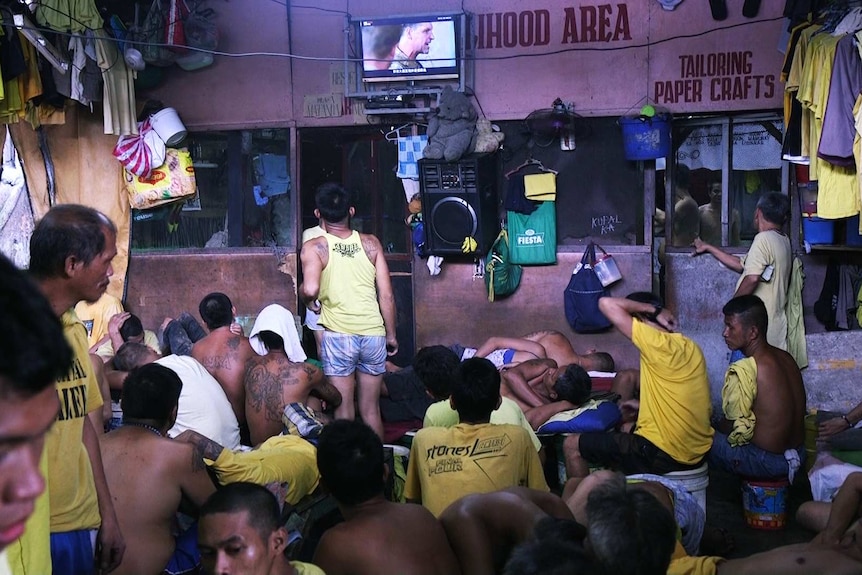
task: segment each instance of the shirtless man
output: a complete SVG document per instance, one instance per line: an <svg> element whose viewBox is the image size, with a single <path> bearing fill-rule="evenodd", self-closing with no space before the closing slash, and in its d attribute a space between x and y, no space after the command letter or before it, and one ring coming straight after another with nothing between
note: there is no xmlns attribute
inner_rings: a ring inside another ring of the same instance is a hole
<svg viewBox="0 0 862 575"><path fill-rule="evenodd" d="M311 394L327 403L327 407L337 407L341 402L341 394L324 376L320 369L308 363L290 361L285 350L283 337L274 332L265 329L257 334L268 351L267 355L252 357L247 363L244 377L245 399L245 415L249 428L251 443L257 445L282 432L284 427L283 420L284 408L291 403L299 403L306 404Z"/></svg>
<svg viewBox="0 0 862 575"><path fill-rule="evenodd" d="M582 355L575 352L568 338L560 332L555 330L543 330L524 335L523 339L536 342L545 349L545 357L554 360L559 367L572 364L578 365L588 371L614 372L615 368L614 360L611 355L605 352L599 352L594 349L589 350Z"/></svg>
<svg viewBox="0 0 862 575"><path fill-rule="evenodd" d="M247 338L231 330L236 310L228 297L222 293L214 292L205 296L200 302L199 312L210 333L195 343L191 352L192 357L202 364L207 370L221 385L241 426L245 424L245 391L243 383L246 362L255 355Z"/></svg>
<svg viewBox="0 0 862 575"><path fill-rule="evenodd" d="M553 330L544 330L531 333L521 337L501 337L493 336L487 339L480 347L475 349L468 348L462 353L461 360L471 357L485 357L500 368L510 367L529 360L550 358L559 366L574 364L582 367L588 371L597 371L612 372L614 368L613 358L607 353L590 350L585 355L576 354L569 340L561 333Z"/></svg>
<svg viewBox="0 0 862 575"><path fill-rule="evenodd" d="M120 526L126 538L127 547L121 565L112 573L135 575L161 574L172 559L177 546L172 530L176 513L183 499L198 508L215 490L202 459L196 456L193 445L168 439L166 434L176 419L182 382L172 370L157 364L148 364L132 371L125 381L122 394L123 426L104 436L100 444L107 482L111 492Z"/></svg>
<svg viewBox="0 0 862 575"><path fill-rule="evenodd" d="M742 351L746 358L730 365L722 393L724 417L718 424L709 455L709 463L733 473L756 477L789 477L791 481L804 456L804 418L806 411L806 395L798 366L790 354L769 344L766 339L768 326L766 307L756 295L746 295L733 298L724 306L725 322L724 337L729 349Z"/></svg>
<svg viewBox="0 0 862 575"><path fill-rule="evenodd" d="M591 378L583 368L574 364L559 367L552 359L535 359L523 362L513 367L501 370L501 396L511 399L521 407L531 426L536 429L544 423L552 416L562 411L576 408L589 399L591 388Z"/></svg>
<svg viewBox="0 0 862 575"><path fill-rule="evenodd" d="M462 573L474 575L492 575L501 572L513 547L528 539L539 521L547 517L573 520L572 513L561 498L553 494L521 487L512 487L502 491L468 495L451 504L439 517L460 564Z"/></svg>
<svg viewBox="0 0 862 575"><path fill-rule="evenodd" d="M383 461L383 446L377 435L364 423L340 420L327 425L320 436L317 457L322 482L329 490L337 502L345 521L323 533L312 562L321 567L327 575L376 575L380 573L410 573L414 575L457 575L461 571L442 527L428 510L418 505L393 503L384 498L384 480L389 471Z"/></svg>
<svg viewBox="0 0 862 575"><path fill-rule="evenodd" d="M288 542L287 531L280 521L280 509L275 497L262 486L240 482L220 488L201 508L198 529L198 544L205 573L216 575L325 575L322 571L314 565L287 560L285 552Z"/></svg>

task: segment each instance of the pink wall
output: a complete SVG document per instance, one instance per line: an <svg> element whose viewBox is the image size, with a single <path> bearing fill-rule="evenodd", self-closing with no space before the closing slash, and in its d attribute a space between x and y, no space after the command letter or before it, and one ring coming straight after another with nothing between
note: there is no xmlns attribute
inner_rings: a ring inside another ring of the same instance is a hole
<svg viewBox="0 0 862 575"><path fill-rule="evenodd" d="M187 73L174 65L167 69L165 78L161 85L147 93L138 95L139 103L146 97L161 100L168 106L175 107L188 128L213 127L226 127L287 126L292 119L290 60L286 57L270 56L238 57L215 56L212 66ZM242 53L261 52L285 54L290 52L287 9L283 3L258 0L231 0L211 3L217 15L217 22L220 34L218 50L230 53Z"/></svg>
<svg viewBox="0 0 862 575"><path fill-rule="evenodd" d="M777 81L783 57L778 50L783 23L781 2L763 2L757 17L749 20L741 15L741 2L729 2L728 19L713 21L707 0L685 0L670 12L654 0L603 3L587 0L540 0L530 3L513 0L464 0L463 8L474 15L472 34L476 40L474 90L487 116L493 119L520 119L536 108L549 107L556 97L575 103L575 110L584 115L617 116L639 109L648 99L676 113L773 109L781 107L782 85ZM241 127L267 125L331 126L367 123L365 116L354 114L341 96L346 10L354 16L376 16L461 10L461 0L439 0L433 3L406 3L400 0L321 0L292 6L290 24L283 4L255 0L238 0L216 3L221 31L221 51L291 53L309 60L259 56L248 58L216 57L212 67L192 73L172 68L164 84L150 94L177 108L188 126ZM310 117L306 98L318 103L312 114L329 117Z"/></svg>

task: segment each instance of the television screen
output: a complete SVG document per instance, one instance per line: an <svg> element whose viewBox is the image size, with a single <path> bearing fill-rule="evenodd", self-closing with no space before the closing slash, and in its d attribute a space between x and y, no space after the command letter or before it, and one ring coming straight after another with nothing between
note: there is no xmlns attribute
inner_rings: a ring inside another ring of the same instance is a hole
<svg viewBox="0 0 862 575"><path fill-rule="evenodd" d="M358 20L360 45L362 53L362 78L364 82L391 82L428 79L457 79L459 75L459 50L462 16L458 14L443 15L421 15L405 17L389 17Z"/></svg>

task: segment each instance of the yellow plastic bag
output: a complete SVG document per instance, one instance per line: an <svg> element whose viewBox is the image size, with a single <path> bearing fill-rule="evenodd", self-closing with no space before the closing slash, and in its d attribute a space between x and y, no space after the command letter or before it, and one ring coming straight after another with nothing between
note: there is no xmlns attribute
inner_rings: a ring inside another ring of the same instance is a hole
<svg viewBox="0 0 862 575"><path fill-rule="evenodd" d="M146 178L134 175L125 169L125 181L131 207L137 209L149 209L169 203L190 198L196 193L196 180L190 152L184 148L180 149L168 148L165 163L156 169Z"/></svg>

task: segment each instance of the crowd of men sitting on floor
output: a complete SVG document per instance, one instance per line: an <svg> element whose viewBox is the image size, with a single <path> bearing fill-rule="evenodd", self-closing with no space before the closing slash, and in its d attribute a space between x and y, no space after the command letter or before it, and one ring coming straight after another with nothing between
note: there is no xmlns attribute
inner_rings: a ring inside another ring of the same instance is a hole
<svg viewBox="0 0 862 575"><path fill-rule="evenodd" d="M6 352L0 363L0 574L165 573L320 574L465 574L862 573L862 539L858 522L862 475L851 475L832 503L802 507L799 520L819 533L810 544L784 547L738 560L703 554L704 511L692 495L665 473L697 469L704 462L747 477L791 478L804 459L805 394L798 365L789 354L767 342L768 312L756 295L737 296L724 305L726 343L746 357L729 367L722 395L723 417L713 418L705 359L697 343L677 331L676 317L651 293L600 299L600 310L640 351L639 370L617 372L612 388L622 416L609 430L569 434L562 445L568 480L552 494L543 469L544 451L534 432L552 415L583 408L591 396L591 372L613 372L613 359L600 352L577 354L563 334L546 330L517 338L492 338L475 348L431 346L418 350L412 366L383 377L383 355L367 365L360 349L368 340L323 339L323 368L309 360L300 343L293 314L279 304L263 308L246 338L227 295L215 292L204 296L198 309L206 330L188 313L166 320L155 334L144 329L137 317L120 309L82 324L73 310L77 302L103 302L116 249L116 227L101 213L81 206L61 205L50 210L33 232L29 273L21 272L0 256L1 343ZM345 520L324 532L309 564L293 560L284 553L293 535L284 527L284 513L308 495L330 493ZM384 485L399 466L384 461L383 434L387 412L425 421L412 440L403 482L403 503L384 498ZM320 310L327 329L335 320L326 316L329 251L300 289L309 308ZM324 240L334 241L346 217L323 211ZM389 273L363 238L371 275ZM391 352L398 347L388 326L372 336ZM390 322L395 309L380 301L382 322ZM326 254L326 241L310 248ZM377 297L391 296L385 284Z"/></svg>

